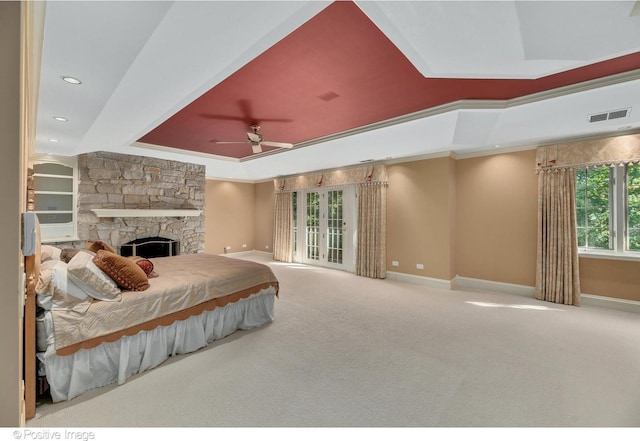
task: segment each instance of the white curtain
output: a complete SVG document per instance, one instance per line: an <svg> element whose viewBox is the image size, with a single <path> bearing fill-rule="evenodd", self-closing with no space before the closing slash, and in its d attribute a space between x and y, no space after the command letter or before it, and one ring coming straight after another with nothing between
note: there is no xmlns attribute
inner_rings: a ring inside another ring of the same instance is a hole
<svg viewBox="0 0 640 441"><path fill-rule="evenodd" d="M274 221L274 241L273 258L278 261L289 262L293 261L293 192L279 192L275 194Z"/></svg>
<svg viewBox="0 0 640 441"><path fill-rule="evenodd" d="M356 274L372 278L386 278L386 197L387 183L379 182L357 184L358 214L358 237L356 267Z"/></svg>

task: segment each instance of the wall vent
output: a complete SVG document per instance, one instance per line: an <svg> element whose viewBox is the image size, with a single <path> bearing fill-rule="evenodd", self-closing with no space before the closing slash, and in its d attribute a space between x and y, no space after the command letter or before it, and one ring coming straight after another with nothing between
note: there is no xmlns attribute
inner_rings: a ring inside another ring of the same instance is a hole
<svg viewBox="0 0 640 441"><path fill-rule="evenodd" d="M628 114L628 109L623 109L625 110L621 110L610 112L609 115L608 119L610 120L612 119L623 118L627 116Z"/></svg>
<svg viewBox="0 0 640 441"><path fill-rule="evenodd" d="M632 109L629 108L607 112L589 115L588 120L590 123L603 121L608 120L623 118L627 117Z"/></svg>

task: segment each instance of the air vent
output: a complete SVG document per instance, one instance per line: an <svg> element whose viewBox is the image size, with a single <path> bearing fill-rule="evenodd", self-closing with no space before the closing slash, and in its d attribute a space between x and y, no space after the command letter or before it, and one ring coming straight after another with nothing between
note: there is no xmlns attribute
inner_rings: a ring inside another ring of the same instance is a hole
<svg viewBox="0 0 640 441"><path fill-rule="evenodd" d="M336 93L332 91L329 91L319 96L319 98L325 101L329 101L339 97L340 96Z"/></svg>
<svg viewBox="0 0 640 441"><path fill-rule="evenodd" d="M588 120L590 123L603 121L608 120L623 118L627 117L629 114L631 109L631 108L618 110L602 113L597 114L593 114L588 117Z"/></svg>
<svg viewBox="0 0 640 441"><path fill-rule="evenodd" d="M628 109L623 109L625 110L621 110L610 112L609 115L608 119L610 120L613 119L622 118L626 117L628 113Z"/></svg>
<svg viewBox="0 0 640 441"><path fill-rule="evenodd" d="M594 122L604 121L607 120L608 114L609 113L603 113L599 114L589 115L589 122L593 123Z"/></svg>

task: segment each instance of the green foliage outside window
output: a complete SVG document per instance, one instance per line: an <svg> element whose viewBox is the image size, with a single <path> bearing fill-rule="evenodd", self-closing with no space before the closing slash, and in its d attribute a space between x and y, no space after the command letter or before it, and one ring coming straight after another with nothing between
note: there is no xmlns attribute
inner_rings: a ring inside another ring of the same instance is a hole
<svg viewBox="0 0 640 441"><path fill-rule="evenodd" d="M590 169L576 170L576 206L577 224L578 246L586 248L611 249L610 176L610 167L598 167Z"/></svg>
<svg viewBox="0 0 640 441"><path fill-rule="evenodd" d="M640 165L630 165L627 169L627 246L629 250L640 251Z"/></svg>

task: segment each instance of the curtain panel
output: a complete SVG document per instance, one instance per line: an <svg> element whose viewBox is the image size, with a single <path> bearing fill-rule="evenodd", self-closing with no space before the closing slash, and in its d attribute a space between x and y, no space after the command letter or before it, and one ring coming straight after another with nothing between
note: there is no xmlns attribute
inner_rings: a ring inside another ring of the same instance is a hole
<svg viewBox="0 0 640 441"><path fill-rule="evenodd" d="M275 194L274 221L274 235L273 256L274 260L286 262L293 262L293 194L290 192L279 192Z"/></svg>
<svg viewBox="0 0 640 441"><path fill-rule="evenodd" d="M562 169L543 171L538 174L538 234L536 280L535 297L540 300L578 306L580 305L580 292L576 224L575 195L576 175L574 169Z"/></svg>
<svg viewBox="0 0 640 441"><path fill-rule="evenodd" d="M365 183L357 185L358 229L356 271L357 275L373 278L386 278L386 197L387 183L377 183Z"/></svg>
<svg viewBox="0 0 640 441"><path fill-rule="evenodd" d="M627 164L640 163L640 134L627 135L545 146L538 148L536 152L536 171L538 175L538 235L536 281L536 298L553 302L574 305L580 305L580 293L575 202L576 169L600 166L623 166Z"/></svg>

